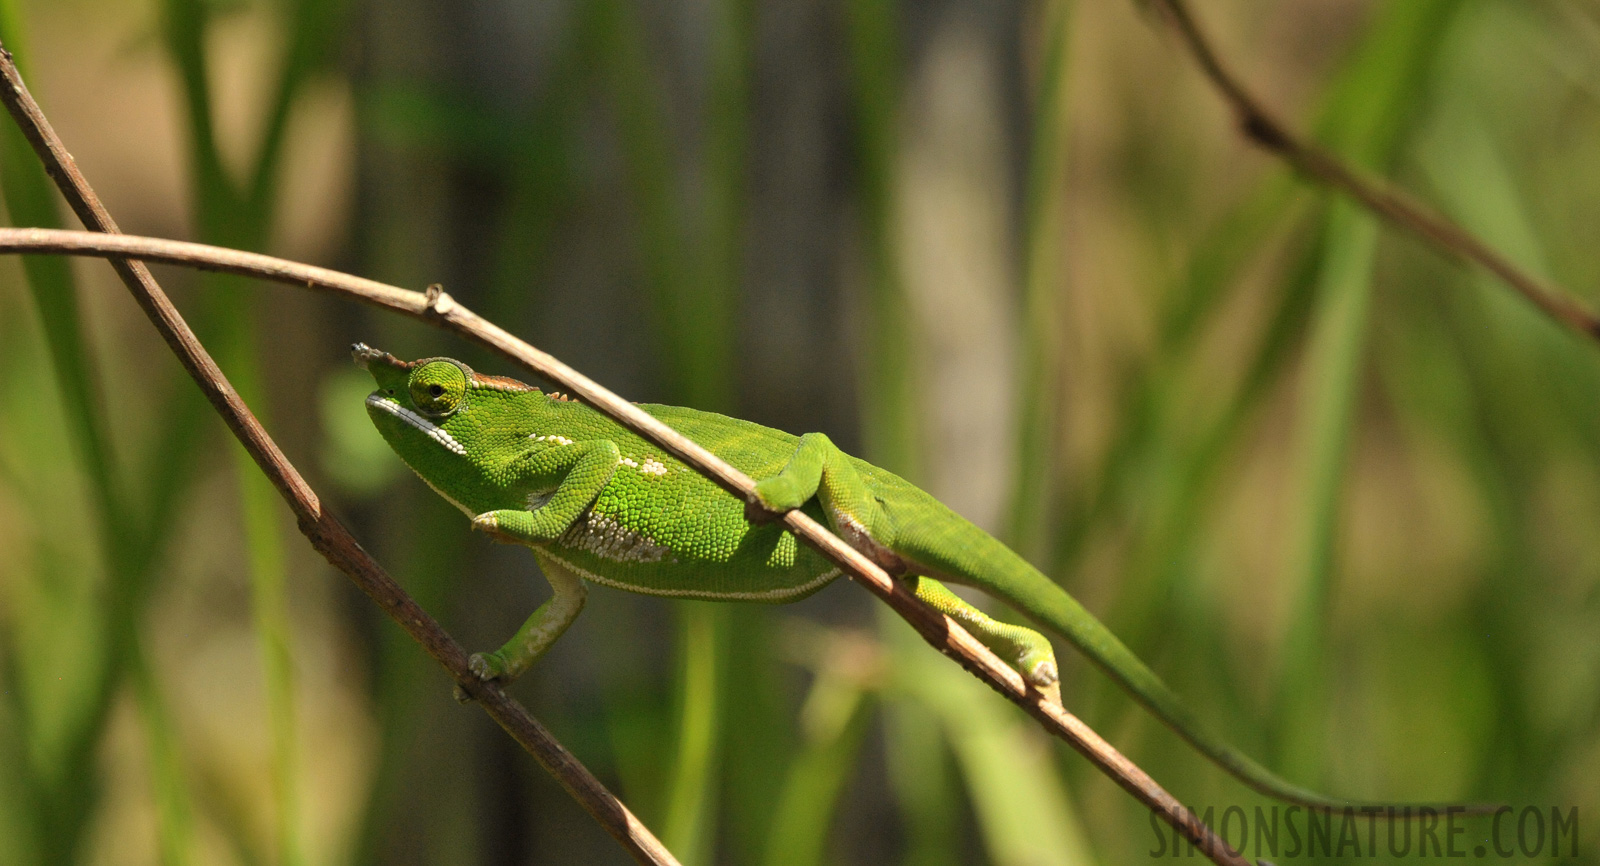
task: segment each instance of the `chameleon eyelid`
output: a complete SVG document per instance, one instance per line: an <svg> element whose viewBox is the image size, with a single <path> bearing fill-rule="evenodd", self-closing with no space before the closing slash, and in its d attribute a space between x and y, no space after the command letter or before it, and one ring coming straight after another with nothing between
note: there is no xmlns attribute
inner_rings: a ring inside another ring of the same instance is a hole
<svg viewBox="0 0 1600 866"><path fill-rule="evenodd" d="M431 411L420 404L416 396L415 383L410 386L412 401L418 411L430 417L442 420L466 409L468 404L474 374L465 364L450 358L422 359L414 363L414 370L419 370L434 362L450 363L462 374L461 391L455 404L447 411ZM430 395L436 397L444 394L444 386L438 383L430 383L427 390Z"/></svg>

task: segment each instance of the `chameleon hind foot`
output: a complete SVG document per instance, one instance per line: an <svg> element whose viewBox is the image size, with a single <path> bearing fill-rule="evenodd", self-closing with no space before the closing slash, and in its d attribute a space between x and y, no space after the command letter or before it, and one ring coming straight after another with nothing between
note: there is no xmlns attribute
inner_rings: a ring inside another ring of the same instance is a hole
<svg viewBox="0 0 1600 866"><path fill-rule="evenodd" d="M1055 704L1063 705L1060 693L1059 674L1053 654L1047 644L1043 657L1034 657L1031 662L1026 656L1018 665L1018 669L1026 680Z"/></svg>
<svg viewBox="0 0 1600 866"><path fill-rule="evenodd" d="M542 569L554 592L551 598L537 608L512 637L496 651L473 653L468 660L469 671L480 681L496 681L502 686L507 686L525 673L548 649L580 613L586 599L586 589L581 579L558 561L535 552ZM495 515L503 515L508 512L491 512L473 521L476 528L480 521L491 522Z"/></svg>
<svg viewBox="0 0 1600 866"><path fill-rule="evenodd" d="M1034 630L995 620L958 597L938 581L925 577L916 577L914 591L918 598L961 623L978 639L1015 668L1028 683L1045 695L1053 703L1060 704L1059 673L1052 646L1042 634Z"/></svg>

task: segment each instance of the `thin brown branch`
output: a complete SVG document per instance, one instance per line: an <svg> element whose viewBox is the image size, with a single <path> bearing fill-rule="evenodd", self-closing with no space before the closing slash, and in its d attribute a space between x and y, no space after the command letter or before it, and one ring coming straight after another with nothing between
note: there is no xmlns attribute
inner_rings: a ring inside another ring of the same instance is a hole
<svg viewBox="0 0 1600 866"><path fill-rule="evenodd" d="M471 312L435 288L424 294L325 269L258 254L170 240L41 229L0 229L0 253L36 252L109 257L124 256L259 277L301 287L329 291L427 321L487 347L601 411L675 455L747 503L753 501L754 481L710 452L568 366ZM1208 827L1137 766L1076 717L1025 684L1021 676L954 621L918 601L904 585L801 511L791 511L780 518L793 533L828 557L857 582L885 601L932 645L1039 720L1219 864L1248 863L1225 846ZM279 471L277 462L262 463L268 473Z"/></svg>
<svg viewBox="0 0 1600 866"><path fill-rule="evenodd" d="M121 257L119 250L107 258L163 338L237 438L285 498L311 545L342 571L418 642L486 712L539 762L638 862L658 866L677 866L678 861L621 802L517 702L493 683L484 683L471 674L464 649L404 591L360 545L344 525L322 508L320 500L249 410L143 264ZM0 96L73 210L88 228L107 234L74 233L110 243L124 239L24 85L9 53L0 47Z"/></svg>
<svg viewBox="0 0 1600 866"><path fill-rule="evenodd" d="M1185 0L1152 0L1197 62L1202 72L1232 109L1245 136L1264 149L1280 157L1305 176L1325 186L1341 191L1381 218L1426 239L1451 256L1479 266L1494 275L1555 321L1590 339L1600 340L1600 317L1562 291L1525 272L1471 232L1391 184L1366 175L1295 133L1250 92L1217 52L1189 10Z"/></svg>

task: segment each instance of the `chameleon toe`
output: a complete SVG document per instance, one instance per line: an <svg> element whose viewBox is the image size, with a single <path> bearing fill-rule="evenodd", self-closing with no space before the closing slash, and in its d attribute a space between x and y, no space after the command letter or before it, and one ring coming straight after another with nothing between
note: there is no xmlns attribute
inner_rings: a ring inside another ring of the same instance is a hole
<svg viewBox="0 0 1600 866"><path fill-rule="evenodd" d="M485 681L496 680L504 674L504 666L494 653L474 653L469 659L469 670L479 679Z"/></svg>

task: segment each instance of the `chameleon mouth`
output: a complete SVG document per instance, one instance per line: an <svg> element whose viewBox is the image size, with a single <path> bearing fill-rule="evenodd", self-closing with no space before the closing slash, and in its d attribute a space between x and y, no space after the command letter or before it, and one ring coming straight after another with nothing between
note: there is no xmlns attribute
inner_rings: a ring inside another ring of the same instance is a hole
<svg viewBox="0 0 1600 866"><path fill-rule="evenodd" d="M366 405L370 408L380 409L398 418L422 432L452 452L461 455L466 455L466 449L445 430L413 411L404 407L381 393L372 393L366 400Z"/></svg>

